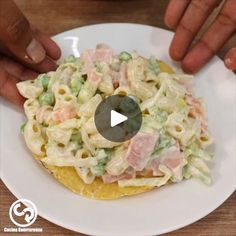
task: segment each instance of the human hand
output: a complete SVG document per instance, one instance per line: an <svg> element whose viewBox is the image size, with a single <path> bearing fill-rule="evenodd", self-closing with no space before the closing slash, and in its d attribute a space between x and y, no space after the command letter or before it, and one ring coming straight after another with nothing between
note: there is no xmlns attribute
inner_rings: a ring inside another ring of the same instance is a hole
<svg viewBox="0 0 236 236"><path fill-rule="evenodd" d="M195 37L210 14L222 1L220 0L171 0L167 8L165 15L165 24L170 28L175 30L175 34L170 46L169 52L171 57L175 60L180 61L184 71L188 73L195 73L200 69L208 62L236 31L236 0L225 0L221 9L218 15L206 32L201 37L199 41L192 47L191 45ZM225 66L232 70L236 69L236 44L235 47L229 50L224 59Z"/></svg>
<svg viewBox="0 0 236 236"><path fill-rule="evenodd" d="M16 83L22 80L37 78L38 73L41 73L56 69L56 64L54 60L60 59L60 49L51 39L32 26L30 24L12 0L0 0L0 95L14 103L20 105L24 102L24 100L19 93L16 87Z"/></svg>

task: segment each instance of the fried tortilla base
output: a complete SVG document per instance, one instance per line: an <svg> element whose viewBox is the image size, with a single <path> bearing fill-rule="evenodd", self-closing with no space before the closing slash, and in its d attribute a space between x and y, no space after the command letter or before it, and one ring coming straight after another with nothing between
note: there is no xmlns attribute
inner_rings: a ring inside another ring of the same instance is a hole
<svg viewBox="0 0 236 236"><path fill-rule="evenodd" d="M119 187L117 182L109 184L104 184L102 180L98 178L91 184L85 184L75 171L74 167L60 167L45 165L44 166L59 182L72 191L82 196L92 199L104 200L115 199L120 198L124 196L134 195L148 191L154 188L152 187Z"/></svg>

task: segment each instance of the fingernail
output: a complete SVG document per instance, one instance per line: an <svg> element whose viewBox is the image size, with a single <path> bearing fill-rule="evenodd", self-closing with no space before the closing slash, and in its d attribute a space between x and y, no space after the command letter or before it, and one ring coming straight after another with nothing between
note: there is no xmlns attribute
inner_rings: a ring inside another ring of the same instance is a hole
<svg viewBox="0 0 236 236"><path fill-rule="evenodd" d="M46 53L44 49L41 45L36 39L32 39L32 40L26 49L26 51L28 55L34 62L38 63L42 61L45 57Z"/></svg>
<svg viewBox="0 0 236 236"><path fill-rule="evenodd" d="M230 49L228 53L226 55L224 61L226 67L231 70L235 70L236 68L236 48L231 48L233 49Z"/></svg>
<svg viewBox="0 0 236 236"><path fill-rule="evenodd" d="M230 69L230 68L232 64L232 60L230 58L226 58L224 61L226 67Z"/></svg>

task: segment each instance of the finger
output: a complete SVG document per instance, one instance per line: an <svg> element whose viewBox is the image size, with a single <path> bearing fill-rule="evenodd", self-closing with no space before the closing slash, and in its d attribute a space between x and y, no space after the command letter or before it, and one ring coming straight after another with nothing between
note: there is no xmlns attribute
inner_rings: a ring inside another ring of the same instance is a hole
<svg viewBox="0 0 236 236"><path fill-rule="evenodd" d="M9 58L5 57L1 57L3 58L0 58L0 66L9 74L15 77L20 80L22 80L35 79L38 75L39 74L34 71L25 67L22 65L14 61Z"/></svg>
<svg viewBox="0 0 236 236"><path fill-rule="evenodd" d="M17 89L16 84L17 83L19 82L19 79L9 74L1 67L0 68L0 96L2 96L11 102L16 103L14 104L22 106L25 100L20 94Z"/></svg>
<svg viewBox="0 0 236 236"><path fill-rule="evenodd" d="M38 40L34 38L30 27L29 23L22 13L18 8L15 3L11 0L6 1L4 0L0 0L0 42L6 46L8 50L18 58L28 63L39 63L44 59L46 54L45 50Z"/></svg>
<svg viewBox="0 0 236 236"><path fill-rule="evenodd" d="M186 72L190 73L194 73L197 71L211 59L214 55L232 35L236 29L236 5L234 0L227 0L224 5L221 11L215 20L207 31L200 40L192 49L186 56L182 62L182 67Z"/></svg>
<svg viewBox="0 0 236 236"><path fill-rule="evenodd" d="M227 53L224 59L225 66L229 69L232 70L236 70L236 47L235 47L231 49L227 52Z"/></svg>
<svg viewBox="0 0 236 236"><path fill-rule="evenodd" d="M45 73L49 71L55 71L57 69L58 65L55 64L55 63L50 57L46 56L46 58L40 63L33 65L28 65L28 67L36 71L37 72L41 73Z"/></svg>
<svg viewBox="0 0 236 236"><path fill-rule="evenodd" d="M176 32L171 44L170 49L170 55L173 59L178 61L183 59L183 58L187 52L193 40L207 18L214 8L219 4L220 0L192 0L187 9L184 14L184 15L179 24L177 27Z"/></svg>
<svg viewBox="0 0 236 236"><path fill-rule="evenodd" d="M165 11L164 21L167 26L172 29L175 29L178 24L188 5L190 1L191 0L171 0L168 5L167 8L166 13Z"/></svg>
<svg viewBox="0 0 236 236"><path fill-rule="evenodd" d="M44 34L38 30L33 28L34 30L35 36L38 40L43 46L46 51L47 55L52 58L52 59L57 60L59 59L61 55L61 51L57 44L48 36Z"/></svg>
<svg viewBox="0 0 236 236"><path fill-rule="evenodd" d="M44 73L52 70L56 70L56 69L58 66L55 61L50 58L50 57L46 55L46 56L42 62L35 64L28 63L24 61L20 60L9 52L9 51L6 50L6 48L1 48L0 46L0 49L6 57L14 59L14 61L15 61L21 64L25 67L36 71L37 72Z"/></svg>

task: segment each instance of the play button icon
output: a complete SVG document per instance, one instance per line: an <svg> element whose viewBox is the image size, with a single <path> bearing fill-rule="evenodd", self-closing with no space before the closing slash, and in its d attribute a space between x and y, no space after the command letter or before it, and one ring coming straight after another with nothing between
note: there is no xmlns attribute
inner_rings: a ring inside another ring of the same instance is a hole
<svg viewBox="0 0 236 236"><path fill-rule="evenodd" d="M119 124L120 124L128 119L127 116L125 116L113 110L111 110L111 127L113 127Z"/></svg>
<svg viewBox="0 0 236 236"><path fill-rule="evenodd" d="M128 140L134 136L139 130L141 126L142 122L142 114L138 104L134 99L128 96L114 95L108 97L101 102L98 106L95 113L95 119L94 117L96 127L99 133L105 138L110 141L117 142L123 142Z"/></svg>

